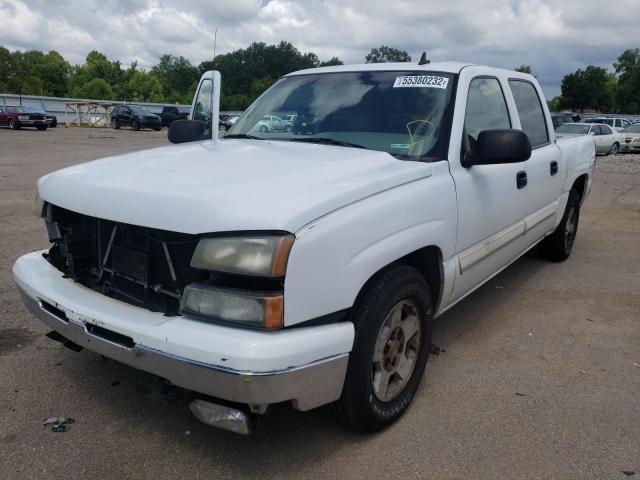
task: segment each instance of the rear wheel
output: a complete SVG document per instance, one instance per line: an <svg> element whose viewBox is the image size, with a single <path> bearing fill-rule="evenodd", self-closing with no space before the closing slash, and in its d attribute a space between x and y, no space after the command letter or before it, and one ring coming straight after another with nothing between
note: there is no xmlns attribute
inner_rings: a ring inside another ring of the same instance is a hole
<svg viewBox="0 0 640 480"><path fill-rule="evenodd" d="M47 126L37 126L36 128L41 131L43 131L47 129Z"/></svg>
<svg viewBox="0 0 640 480"><path fill-rule="evenodd" d="M112 118L111 123L112 128L115 129L119 129L120 126L117 120L118 119Z"/></svg>
<svg viewBox="0 0 640 480"><path fill-rule="evenodd" d="M335 413L349 427L359 431L368 432L377 431L394 422L406 411L420 383L428 357L433 323L433 311L428 286L420 273L411 267L400 265L393 265L376 276L367 284L356 305L353 318L355 329L355 338L341 398L333 405Z"/></svg>
<svg viewBox="0 0 640 480"><path fill-rule="evenodd" d="M580 202L581 198L578 190L572 189L570 193L562 220L554 232L543 240L539 245L539 253L546 259L556 262L560 262L565 260L570 256L577 233L580 210Z"/></svg>
<svg viewBox="0 0 640 480"><path fill-rule="evenodd" d="M139 131L140 129L140 125L138 121L137 120L133 120L132 123L132 129L135 131Z"/></svg>
<svg viewBox="0 0 640 480"><path fill-rule="evenodd" d="M263 133L269 132L268 131L268 127L266 125L262 125L259 127L259 131Z"/></svg>

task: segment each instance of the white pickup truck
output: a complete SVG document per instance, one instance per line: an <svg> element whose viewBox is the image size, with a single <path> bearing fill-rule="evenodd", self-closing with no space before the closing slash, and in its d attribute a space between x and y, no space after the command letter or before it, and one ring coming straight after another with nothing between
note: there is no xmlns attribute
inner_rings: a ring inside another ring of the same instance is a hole
<svg viewBox="0 0 640 480"><path fill-rule="evenodd" d="M199 394L190 409L206 423L247 434L254 420L274 403L289 402L299 411L330 404L347 425L361 431L377 431L400 417L416 394L430 350L433 320L536 245L541 255L555 262L567 259L574 243L581 207L590 189L595 163L594 139L587 136L556 140L546 102L534 76L472 64L423 62L337 66L299 71L286 75L255 101L222 139L210 138L218 115L220 75L210 71L202 77L192 108L192 119L173 122L168 136L175 144L80 164L44 176L38 181L35 212L44 218L52 248L21 256L12 270L27 307L68 345L80 346L161 377ZM253 128L267 115L296 111L293 131L261 132Z"/></svg>

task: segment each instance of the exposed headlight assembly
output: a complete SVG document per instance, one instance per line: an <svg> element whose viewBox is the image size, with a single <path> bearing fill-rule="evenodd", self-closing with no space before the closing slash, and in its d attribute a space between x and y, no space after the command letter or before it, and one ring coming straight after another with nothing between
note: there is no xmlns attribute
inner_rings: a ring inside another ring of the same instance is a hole
<svg viewBox="0 0 640 480"><path fill-rule="evenodd" d="M41 198L37 189L36 190L36 191L32 207L32 213L38 217L43 217L44 209L44 202L42 198Z"/></svg>
<svg viewBox="0 0 640 480"><path fill-rule="evenodd" d="M294 241L294 235L272 236L218 237L201 239L197 246L191 261L192 267L226 273L268 277L279 277L284 276L290 251Z"/></svg>
<svg viewBox="0 0 640 480"><path fill-rule="evenodd" d="M283 324L283 294L279 292L268 293L254 292L225 288L219 288L203 284L196 283L187 286L182 295L180 314L192 315L203 319L235 324L250 327L271 330L281 328Z"/></svg>

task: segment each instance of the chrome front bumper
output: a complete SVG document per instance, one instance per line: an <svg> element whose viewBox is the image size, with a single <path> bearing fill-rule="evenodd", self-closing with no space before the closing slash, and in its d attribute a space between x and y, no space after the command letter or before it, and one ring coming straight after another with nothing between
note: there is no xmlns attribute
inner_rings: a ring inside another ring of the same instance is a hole
<svg viewBox="0 0 640 480"><path fill-rule="evenodd" d="M41 302L30 297L19 288L24 302L29 311L45 324L72 342L82 347L138 369L163 377L175 385L204 394L230 401L251 405L264 405L292 400L294 408L304 411L335 401L340 397L348 361L348 354L343 354L299 367L276 372L262 373L238 371L205 365L186 359L168 355L161 352L137 345L127 347L96 334L90 332L85 325L62 319Z"/></svg>
<svg viewBox="0 0 640 480"><path fill-rule="evenodd" d="M119 302L92 291L65 278L41 256L39 251L19 258L12 271L26 307L42 322L73 343L117 361L164 378L178 386L224 400L250 405L255 412L268 404L291 401L294 408L305 411L334 401L340 397L346 372L353 328L350 323L292 329L271 333L253 332L194 321L183 317L167 317ZM215 357L237 366L224 366L211 362ZM289 352L295 352L298 360L304 357L307 361L295 361ZM202 346L213 349L205 357Z"/></svg>

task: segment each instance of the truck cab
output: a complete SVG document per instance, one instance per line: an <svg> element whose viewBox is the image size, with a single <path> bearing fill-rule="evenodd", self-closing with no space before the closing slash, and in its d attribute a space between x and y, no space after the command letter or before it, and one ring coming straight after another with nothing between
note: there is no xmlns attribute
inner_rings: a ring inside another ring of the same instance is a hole
<svg viewBox="0 0 640 480"><path fill-rule="evenodd" d="M51 248L23 256L14 264L14 277L29 310L68 341L156 375L208 397L195 399L190 408L203 422L248 434L253 416L267 413L273 403L287 402L302 411L330 403L344 423L359 431L376 431L399 419L415 397L428 358L434 319L537 245L541 256L557 263L568 258L574 245L582 206L590 188L596 150L591 135L557 140L541 88L532 75L471 64L423 62L334 66L293 72L280 80L255 101L221 139L218 135L220 73L206 72L197 89L190 118L171 123L169 137L175 145L113 157L60 170L39 179L34 212L45 220ZM265 117L280 112L296 115L292 129L260 129Z"/></svg>

